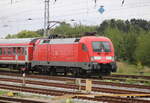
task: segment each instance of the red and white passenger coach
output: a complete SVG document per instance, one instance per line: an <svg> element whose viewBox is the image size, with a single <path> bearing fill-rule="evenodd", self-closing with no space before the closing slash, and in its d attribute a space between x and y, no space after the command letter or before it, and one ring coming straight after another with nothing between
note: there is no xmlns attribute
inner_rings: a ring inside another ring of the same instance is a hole
<svg viewBox="0 0 150 103"><path fill-rule="evenodd" d="M19 68L19 69L24 67L28 70L51 74L55 75L57 73L62 73L66 75L69 73L71 73L75 75L87 75L85 74L94 75L108 75L112 72L115 72L117 68L115 60L114 49L112 43L109 39L105 37L89 36L83 36L85 37L77 38L63 38L51 39L43 38L21 39L0 39L0 66L3 67Z"/></svg>
<svg viewBox="0 0 150 103"><path fill-rule="evenodd" d="M0 66L3 67L8 67L20 69L19 67L28 67L29 69L32 60L33 58L33 48L34 44L37 39L0 39Z"/></svg>

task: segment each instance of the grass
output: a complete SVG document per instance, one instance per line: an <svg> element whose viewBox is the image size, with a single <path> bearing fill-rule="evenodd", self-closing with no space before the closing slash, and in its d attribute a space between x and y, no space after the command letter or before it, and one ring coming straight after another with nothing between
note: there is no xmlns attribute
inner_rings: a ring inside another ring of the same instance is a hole
<svg viewBox="0 0 150 103"><path fill-rule="evenodd" d="M19 98L29 99L30 97L32 99L44 101L45 100L49 101L49 103L82 103L80 102L76 102L72 99L68 98L69 99L62 99L58 100L60 99L56 100L52 100L52 97L46 96L42 95L44 96L36 94L26 94L18 92L14 92L7 90L0 90L0 96L9 96L8 93L10 93L10 92L14 94L13 96L12 94L12 97Z"/></svg>
<svg viewBox="0 0 150 103"><path fill-rule="evenodd" d="M0 91L0 96L6 94L8 92L4 91Z"/></svg>
<svg viewBox="0 0 150 103"><path fill-rule="evenodd" d="M118 68L116 73L111 73L114 74L129 75L139 75L146 76L150 76L150 67L142 66L144 67L140 68L138 66L131 64L130 64L123 62L117 62L117 64ZM144 79L138 79L126 78L126 79L125 83L132 84L141 84L145 85L150 86L150 81L149 80L145 80L145 81L146 82L142 83L139 81L142 80L144 81ZM119 82L117 81L111 81L114 82Z"/></svg>
<svg viewBox="0 0 150 103"><path fill-rule="evenodd" d="M136 65L130 64L123 62L117 62L117 64L118 68L116 73L112 73L115 74L125 74L129 75L127 74L132 75L139 75L150 76L150 68L145 66L141 69L139 69Z"/></svg>

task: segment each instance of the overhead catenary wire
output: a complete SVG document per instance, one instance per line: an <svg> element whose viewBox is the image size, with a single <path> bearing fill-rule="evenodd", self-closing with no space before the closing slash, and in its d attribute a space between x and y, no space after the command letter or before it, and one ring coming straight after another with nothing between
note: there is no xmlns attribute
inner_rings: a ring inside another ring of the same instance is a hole
<svg viewBox="0 0 150 103"><path fill-rule="evenodd" d="M10 22L21 22L19 23L24 22L26 22L24 21L29 22L31 22L27 20L27 18L24 19L14 20L15 21L11 20L13 21L7 21ZM65 15L64 18L63 17L62 20L65 20L65 17L70 16L74 16L78 14L78 15L82 15L83 13L87 13L85 12L79 12L74 15ZM38 21L44 19L42 18L33 18L32 22L33 21ZM141 15L143 16L149 16L150 14L150 13L146 13L146 14ZM57 18L61 19L61 18L59 18L61 16L54 16L54 18L56 18L59 19ZM132 16L138 16L135 14L131 14L133 15L129 15ZM103 16L106 17L108 17L108 15ZM92 14L96 12L91 12ZM81 19L84 20L86 19ZM14 17L14 19L15 19L15 18ZM88 19L88 21L89 21L89 20Z"/></svg>
<svg viewBox="0 0 150 103"><path fill-rule="evenodd" d="M76 16L86 14L88 15L98 13L96 9L98 8L96 7L95 9L91 8L93 9L89 9L89 6L80 8L77 8L73 9L75 8L68 9L65 11L66 12L58 15L55 14L58 14L54 12L58 12L61 9L65 7L62 5L66 5L64 4L60 4L58 3L60 2L56 3L52 5L51 6L51 7L55 7L55 6L57 7L52 9L54 10L52 11L54 15L53 16L54 19L56 17L57 18L61 16L61 18ZM135 3L131 3L127 5L125 5L120 9L121 8L117 9L112 9L105 13L106 16L103 17L105 17L109 15L109 16L113 13L115 15L120 15L116 12L119 12L128 11L135 8L141 8L148 7L150 6L149 4L150 2L141 2L143 3L139 2L137 3L136 1ZM12 19L9 17L15 17L15 15L28 15L28 12L31 13L31 11L35 12L34 11L38 14L39 13L35 11L43 11L39 9L40 10L35 10L37 9L33 10L32 10L22 11L15 14L11 14L6 16L0 17L3 20L9 21ZM130 16L136 16L136 14L132 14L132 12ZM149 13L144 13L145 15L149 15ZM20 0L20 2L22 1L26 1L24 0ZM19 20L22 21L27 21L25 20ZM11 21L14 22L18 22L16 21ZM43 18L39 19L41 18L38 19L40 20ZM123 13L126 14L125 12ZM131 13L126 13L129 14ZM69 2L68 4L70 4ZM59 5L61 6L58 6Z"/></svg>
<svg viewBox="0 0 150 103"><path fill-rule="evenodd" d="M132 6L136 6L135 8L138 7L143 7L141 6L142 4L140 2L140 6L137 6L135 5L138 3L134 3L134 5L132 3L130 8L129 6L125 7L127 8L115 9L116 10L120 11L119 10L127 9L127 10L135 7ZM35 9L23 11L17 13L11 14L14 15L22 14L26 12L36 11L34 12L38 11L42 11L39 9L40 10ZM69 12L69 10L72 11L76 11L82 9L82 10L87 8L78 8L76 9L67 9ZM54 10L58 9L57 10L63 9L60 7L57 9L58 8L54 8ZM146 4L150 3L150 2L143 2L145 3L143 4L147 3ZM7 17L11 16L12 15L7 15ZM149 6L149 5L142 5L145 6ZM110 11L114 11L115 10L113 9ZM53 8L55 5L52 5ZM58 11L55 11L55 13L56 12ZM64 6L63 5L63 7L64 7ZM50 9L51 9L51 8L50 7Z"/></svg>
<svg viewBox="0 0 150 103"><path fill-rule="evenodd" d="M38 12L43 10L38 10L34 9L32 10L27 10L19 12L9 15L5 16L1 16L0 18L3 19L1 18L6 18L4 19L18 15L23 15L24 13L29 14L27 13L31 13L31 11L35 13L40 13ZM149 7L150 5L146 4L147 5L133 6L129 8L130 7L124 7L120 9L111 9L110 13L111 12L118 12L123 10L128 11L130 9L132 9L142 7ZM66 10L69 12L70 10L70 12L74 11L75 12L76 11L80 13L80 11L85 11L85 9L87 14L87 12L87 8L79 8L75 9L70 9ZM67 12L63 13L62 17L63 16L68 15L66 16L71 15L75 13L68 13ZM97 12L96 9L92 9L91 11L88 11L89 12L93 13L91 12ZM55 12L57 12L56 9ZM59 16L59 15L58 14L58 16Z"/></svg>
<svg viewBox="0 0 150 103"><path fill-rule="evenodd" d="M61 15L63 17L64 16L72 16L73 14L77 15L76 14L81 14L86 13L86 10L82 11L84 10L80 11L79 11L76 13L77 12L72 13L68 13L67 15L67 13L63 13L63 15ZM124 8L120 9L111 9L111 12L110 10L108 14L110 14L112 12L119 12L124 10L127 11L129 10L127 8ZM144 6L140 6L136 7L138 6L130 8L131 9L142 7L150 7L150 5L146 5ZM98 13L97 10L98 9L89 11L89 13ZM57 15L55 16L61 16L59 15ZM74 11L75 11L75 10L74 9Z"/></svg>

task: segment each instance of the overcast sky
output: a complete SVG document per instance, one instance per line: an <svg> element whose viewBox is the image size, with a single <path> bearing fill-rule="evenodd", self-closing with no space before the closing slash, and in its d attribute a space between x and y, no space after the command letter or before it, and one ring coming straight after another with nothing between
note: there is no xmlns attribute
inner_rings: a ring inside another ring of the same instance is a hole
<svg viewBox="0 0 150 103"><path fill-rule="evenodd" d="M49 0L51 1L50 6L50 20L65 21L72 24L81 24L79 23L86 25L98 25L104 20L113 18L117 19L121 19L125 20L135 18L150 20L150 0L124 0L124 2L123 6L121 6L122 0L97 0L97 2L95 5L94 0L57 0L57 2L53 2L56 0ZM13 0L13 2L11 5L11 0L0 0L0 37L4 37L8 34L13 34L18 32L22 30L36 30L42 28L43 28L44 24L43 22L44 18L44 0ZM103 5L105 10L106 11L102 14L101 15L98 11L101 5ZM73 19L76 21L71 21L71 19ZM33 20L28 20L30 18Z"/></svg>

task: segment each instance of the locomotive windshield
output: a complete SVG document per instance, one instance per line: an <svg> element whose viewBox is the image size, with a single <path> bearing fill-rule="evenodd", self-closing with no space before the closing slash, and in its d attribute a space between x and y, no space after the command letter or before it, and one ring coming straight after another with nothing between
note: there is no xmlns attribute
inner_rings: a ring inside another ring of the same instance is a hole
<svg viewBox="0 0 150 103"><path fill-rule="evenodd" d="M92 42L93 51L96 52L111 52L110 43L109 42L101 41L95 41L97 42Z"/></svg>

